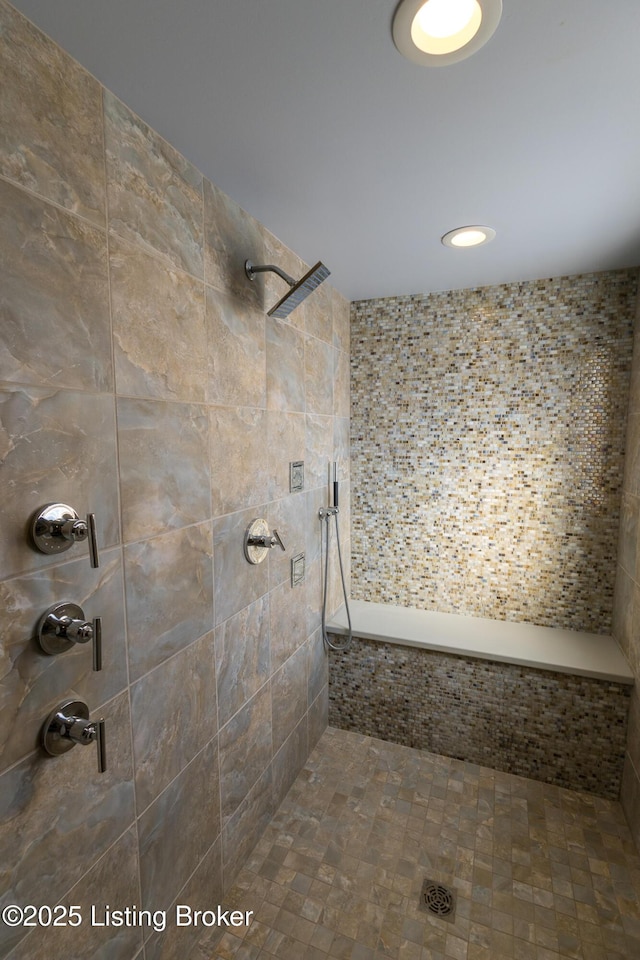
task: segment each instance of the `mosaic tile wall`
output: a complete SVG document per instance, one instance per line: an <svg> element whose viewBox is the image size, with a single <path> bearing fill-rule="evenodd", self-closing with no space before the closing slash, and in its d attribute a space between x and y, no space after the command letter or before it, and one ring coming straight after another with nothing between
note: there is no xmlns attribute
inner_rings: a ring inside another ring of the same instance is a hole
<svg viewBox="0 0 640 960"><path fill-rule="evenodd" d="M28 21L0 0L0 538L0 704L0 904L54 904L66 897L89 917L89 905L169 910L175 901L210 910L257 841L327 723L327 662L320 633L320 507L327 504L327 463L337 458L342 479L348 479L349 419L349 303L326 283L284 322L265 315L283 291L280 278L245 279L243 261L276 262L293 275L304 273L302 262ZM172 960L185 957L198 929L100 928L85 921L79 930L0 926L0 957L15 960L59 957ZM99 570L90 568L84 544L56 557L38 553L27 544L27 520L41 504L60 501L95 512L102 555ZM106 717L108 770L98 774L94 749L78 747L63 757L46 758L38 745L43 720L70 693L86 701L93 716ZM34 638L40 614L61 599L80 603L87 617L103 616L104 669L93 674L87 645L53 658L41 653ZM252 567L243 558L243 535L250 520L261 516L279 530L287 549ZM306 582L292 589L289 559L306 552ZM289 463L305 461L305 490L289 493Z"/></svg>
<svg viewBox="0 0 640 960"><path fill-rule="evenodd" d="M604 633L610 633L637 277L635 271L619 271L459 291L352 303L352 592L356 598Z"/></svg>
<svg viewBox="0 0 640 960"><path fill-rule="evenodd" d="M345 652L330 651L329 723L333 726L573 789L588 791L614 800L619 797L624 758L630 686L508 664L356 638Z"/></svg>

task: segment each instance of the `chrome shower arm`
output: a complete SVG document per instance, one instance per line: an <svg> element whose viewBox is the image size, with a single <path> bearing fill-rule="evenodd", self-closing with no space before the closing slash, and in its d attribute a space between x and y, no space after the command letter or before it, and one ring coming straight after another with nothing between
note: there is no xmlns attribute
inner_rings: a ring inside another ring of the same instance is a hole
<svg viewBox="0 0 640 960"><path fill-rule="evenodd" d="M272 264L258 265L253 264L249 259L245 263L245 272L249 280L254 280L257 273L264 272L274 272L284 280L292 287L296 284L295 280L278 266Z"/></svg>
<svg viewBox="0 0 640 960"><path fill-rule="evenodd" d="M287 282L290 288L271 309L267 311L267 316L285 320L293 310L329 276L330 272L322 262L316 263L300 280L296 281L280 268L274 264L254 265L251 261L245 260L245 274L250 281L254 281L257 273L268 271L275 273Z"/></svg>

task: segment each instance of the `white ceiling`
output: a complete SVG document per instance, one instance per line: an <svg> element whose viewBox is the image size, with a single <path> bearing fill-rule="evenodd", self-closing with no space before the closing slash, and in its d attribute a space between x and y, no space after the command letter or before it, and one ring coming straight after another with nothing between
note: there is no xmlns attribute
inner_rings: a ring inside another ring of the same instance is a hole
<svg viewBox="0 0 640 960"><path fill-rule="evenodd" d="M390 33L395 0L12 0L19 8L242 206L309 262L322 259L332 271L331 282L350 299L417 293L636 265L640 263L640 0L503 0L503 18L493 39L471 59L451 66L431 69L410 64L395 49ZM487 223L498 231L488 247L454 251L441 245L440 238L447 230L469 223Z"/></svg>

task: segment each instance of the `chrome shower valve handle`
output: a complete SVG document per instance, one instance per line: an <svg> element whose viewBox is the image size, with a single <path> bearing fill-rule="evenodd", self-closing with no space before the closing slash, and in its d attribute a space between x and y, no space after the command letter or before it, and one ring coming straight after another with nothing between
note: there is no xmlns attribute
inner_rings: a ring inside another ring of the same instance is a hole
<svg viewBox="0 0 640 960"><path fill-rule="evenodd" d="M270 533L266 520L257 517L246 529L244 540L244 551L247 561L253 565L262 562L271 548L279 546L283 551L287 550L276 528Z"/></svg>
<svg viewBox="0 0 640 960"><path fill-rule="evenodd" d="M95 742L97 750L98 771L103 774L107 769L105 720L102 718L96 721L90 721L88 707L84 702L75 700L65 700L54 709L45 722L42 733L42 747L51 756L59 756L71 750L77 743L85 746Z"/></svg>
<svg viewBox="0 0 640 960"><path fill-rule="evenodd" d="M70 649L78 643L82 644L93 641L93 671L102 670L102 626L100 617L95 617L93 621L86 621L82 607L70 602L64 602L51 606L40 618L37 629L37 638L42 651L49 655L56 655Z"/></svg>
<svg viewBox="0 0 640 960"><path fill-rule="evenodd" d="M258 546L270 549L276 546L280 546L283 551L286 549L276 529L274 529L272 534L249 536L248 540L248 544L252 546Z"/></svg>
<svg viewBox="0 0 640 960"><path fill-rule="evenodd" d="M93 513L87 514L86 520L82 520L73 508L63 503L54 503L45 505L34 513L31 523L31 536L35 548L46 554L55 554L65 552L75 543L88 540L91 566L98 569L99 563L95 518Z"/></svg>

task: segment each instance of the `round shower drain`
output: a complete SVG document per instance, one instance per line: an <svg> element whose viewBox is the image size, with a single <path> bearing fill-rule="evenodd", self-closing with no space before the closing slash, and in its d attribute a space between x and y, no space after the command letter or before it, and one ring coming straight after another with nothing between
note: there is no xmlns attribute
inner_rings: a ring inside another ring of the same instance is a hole
<svg viewBox="0 0 640 960"><path fill-rule="evenodd" d="M453 892L445 886L437 882L425 880L422 887L421 894L421 903L428 911L441 918L451 918L455 908L455 898Z"/></svg>

